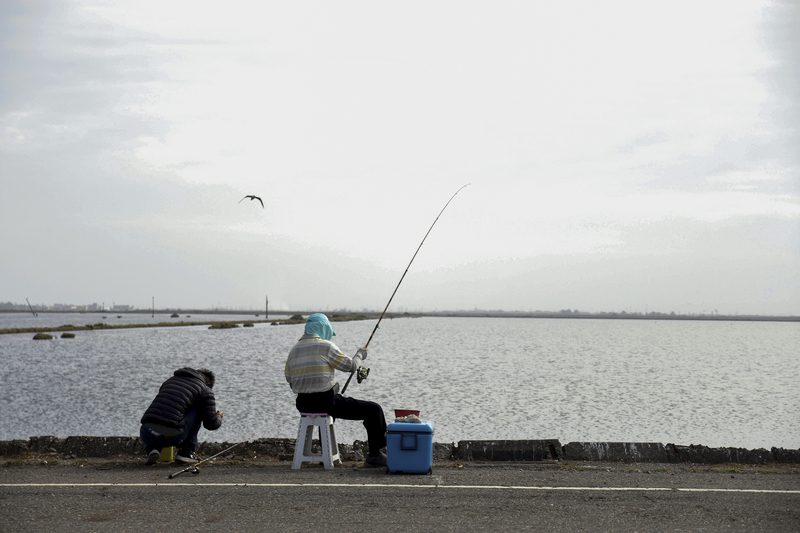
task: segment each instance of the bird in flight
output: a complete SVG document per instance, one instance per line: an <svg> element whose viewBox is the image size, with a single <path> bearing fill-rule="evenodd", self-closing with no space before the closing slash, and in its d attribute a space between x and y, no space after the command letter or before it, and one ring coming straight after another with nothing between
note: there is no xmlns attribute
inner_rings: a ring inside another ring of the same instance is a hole
<svg viewBox="0 0 800 533"><path fill-rule="evenodd" d="M260 197L253 195L246 195L245 197L241 199L239 203L245 199L248 198L252 201L253 200L258 200L261 204L263 209L264 207L264 205L262 200Z"/></svg>

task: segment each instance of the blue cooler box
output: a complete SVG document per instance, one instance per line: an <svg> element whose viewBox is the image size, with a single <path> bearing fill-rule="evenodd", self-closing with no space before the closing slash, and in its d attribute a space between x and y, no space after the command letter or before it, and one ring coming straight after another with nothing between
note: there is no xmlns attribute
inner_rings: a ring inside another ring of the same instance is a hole
<svg viewBox="0 0 800 533"><path fill-rule="evenodd" d="M433 423L429 421L419 423L398 422L390 423L387 428L387 472L392 473L417 474L427 474L431 473L433 453Z"/></svg>

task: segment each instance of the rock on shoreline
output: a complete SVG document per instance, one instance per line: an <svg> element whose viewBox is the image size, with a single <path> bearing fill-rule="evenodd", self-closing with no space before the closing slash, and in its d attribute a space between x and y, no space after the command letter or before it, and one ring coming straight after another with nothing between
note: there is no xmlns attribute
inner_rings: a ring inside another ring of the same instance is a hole
<svg viewBox="0 0 800 533"><path fill-rule="evenodd" d="M598 442L572 442L562 446L557 439L541 440L471 440L454 443L433 443L434 461L481 462L587 461L592 462L631 463L753 464L800 464L800 450L778 448L749 450L741 448L713 448L701 445L684 445L653 443ZM142 457L146 448L138 437L111 436L107 437L85 436L72 436L65 438L50 436L39 436L24 440L0 441L0 456L8 459L33 454L53 454L67 457L98 458L129 456ZM264 460L291 461L294 453L295 439L279 438L261 438L244 442L230 451L231 457L256 458ZM366 442L356 441L352 444L338 444L342 461L362 461L367 447ZM235 443L202 442L197 453L210 456L221 452Z"/></svg>

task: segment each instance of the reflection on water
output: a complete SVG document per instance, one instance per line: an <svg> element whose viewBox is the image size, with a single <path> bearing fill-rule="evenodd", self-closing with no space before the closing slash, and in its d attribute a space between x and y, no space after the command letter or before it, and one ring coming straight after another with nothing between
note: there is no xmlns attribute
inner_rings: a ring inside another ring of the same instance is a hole
<svg viewBox="0 0 800 533"><path fill-rule="evenodd" d="M794 352L800 344L800 323L480 318L385 319L373 339L365 365L371 368L370 378L361 384L351 382L347 395L379 401L391 421L393 408L415 408L436 424L435 442L475 439L557 438L563 441L636 441L720 446L800 448L800 430L796 417L800 404L800 363ZM303 325L272 326L260 323L254 327L212 331L202 326L76 332L76 338L33 341L30 334L0 335L0 394L5 415L0 422L0 440L43 435L138 435L138 421L164 379L181 366L208 367L217 373L217 401L226 414L224 425L217 433L201 432L201 440L234 442L249 437L296 437L298 417L282 373L287 352L302 333ZM363 345L374 327L374 321L335 323L337 344L348 353ZM367 438L359 422L337 421L337 434L341 443ZM7 327L0 314L0 328Z"/></svg>

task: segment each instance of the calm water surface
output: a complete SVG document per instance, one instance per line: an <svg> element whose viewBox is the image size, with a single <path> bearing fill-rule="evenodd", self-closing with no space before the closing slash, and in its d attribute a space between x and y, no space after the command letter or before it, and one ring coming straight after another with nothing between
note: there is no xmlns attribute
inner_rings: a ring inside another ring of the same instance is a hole
<svg viewBox="0 0 800 533"><path fill-rule="evenodd" d="M563 443L575 441L632 441L754 448L800 448L800 359L800 323L481 318L419 318L384 320L371 343L366 365L372 369L368 381L350 384L348 395L380 402L391 421L393 408L420 408L423 418L434 421L437 443L471 439L522 439L557 438ZM76 338L33 342L31 334L0 335L0 400L4 415L0 421L0 440L46 435L138 435L138 421L163 381L176 369L185 366L213 368L217 375L216 396L226 415L222 429L212 433L202 430L199 439L234 442L249 437L296 437L298 417L282 371L287 352L302 334L303 325L274 326L259 324L252 328L213 330L200 326L75 332ZM348 354L368 340L375 321L337 323L335 342ZM367 438L359 422L337 421L337 436L342 443ZM58 318L55 325L97 323L97 315L85 322ZM0 315L0 328L8 327L9 316ZM106 323L122 320L109 313Z"/></svg>

